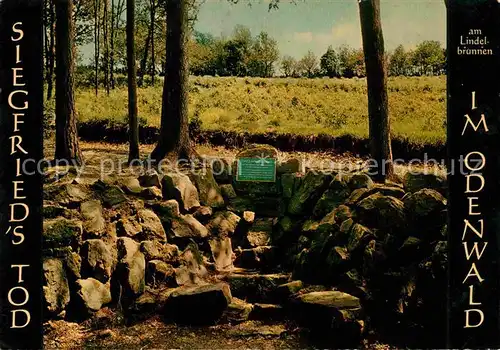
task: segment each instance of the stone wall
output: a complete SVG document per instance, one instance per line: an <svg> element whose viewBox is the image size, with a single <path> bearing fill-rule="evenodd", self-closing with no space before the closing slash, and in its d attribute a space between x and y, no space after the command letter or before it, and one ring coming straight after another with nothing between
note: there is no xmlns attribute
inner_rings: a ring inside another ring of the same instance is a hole
<svg viewBox="0 0 500 350"><path fill-rule="evenodd" d="M85 319L95 317L102 308L118 309L136 317L159 313L177 322L188 324L238 323L250 319L292 319L305 327L328 334L334 329L343 336L335 338L338 344L354 345L365 331L394 332L396 324L402 329L395 332L402 337L409 331L430 335L439 333L439 316L445 316L446 276L446 217L445 180L437 176L422 174L407 174L402 183L377 184L365 173L340 173L327 174L310 170L303 173L298 161L293 159L278 165L276 183L237 182L233 176L235 165L224 165L224 169L200 169L196 172L170 171L161 174L150 171L138 177L117 177L104 180L81 181L71 168L49 170L45 182L43 250L44 294L46 318ZM242 151L239 156L249 157L263 152L272 157L277 151L268 146L254 146Z"/></svg>

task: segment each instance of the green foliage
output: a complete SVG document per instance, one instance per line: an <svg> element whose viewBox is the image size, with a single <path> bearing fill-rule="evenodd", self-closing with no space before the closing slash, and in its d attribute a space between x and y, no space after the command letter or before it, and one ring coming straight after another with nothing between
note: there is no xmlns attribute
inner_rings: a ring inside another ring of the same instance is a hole
<svg viewBox="0 0 500 350"><path fill-rule="evenodd" d="M368 121L366 79L338 79L318 78L314 79L278 78L190 77L189 114L191 120L199 119L192 127L200 128L204 130L220 130L257 133L269 131L305 135L317 135L322 133L338 136L349 134L357 138L366 138L368 134ZM445 77L395 77L388 80L389 106L391 122L391 133L393 137L420 144L441 144L445 142L445 114L446 81ZM127 90L125 86L110 92L109 98L103 91L97 97L91 88L76 90L76 107L81 121L108 120L112 123L127 123ZM160 126L162 86L160 81L156 87L138 88L138 104L139 116L150 126Z"/></svg>
<svg viewBox="0 0 500 350"><path fill-rule="evenodd" d="M336 77L340 77L341 75L340 67L341 67L339 58L336 53L334 49L330 45L325 54L321 58L320 64L324 74L325 74L331 78Z"/></svg>

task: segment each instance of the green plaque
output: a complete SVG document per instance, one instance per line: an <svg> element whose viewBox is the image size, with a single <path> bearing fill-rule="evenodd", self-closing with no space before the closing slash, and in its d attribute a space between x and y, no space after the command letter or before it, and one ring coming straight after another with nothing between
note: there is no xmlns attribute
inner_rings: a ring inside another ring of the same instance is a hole
<svg viewBox="0 0 500 350"><path fill-rule="evenodd" d="M237 165L237 181L243 181L266 182L276 182L276 159L272 158L239 158Z"/></svg>

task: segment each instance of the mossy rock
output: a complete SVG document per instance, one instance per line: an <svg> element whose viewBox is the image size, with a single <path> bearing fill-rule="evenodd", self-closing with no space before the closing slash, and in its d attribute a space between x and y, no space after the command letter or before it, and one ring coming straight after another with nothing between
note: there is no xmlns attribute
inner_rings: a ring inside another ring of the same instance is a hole
<svg viewBox="0 0 500 350"><path fill-rule="evenodd" d="M301 185L291 198L288 207L288 212L292 215L301 216L311 214L317 202L326 190L331 180L331 176L323 173L315 173L310 170L303 179Z"/></svg>
<svg viewBox="0 0 500 350"><path fill-rule="evenodd" d="M313 215L316 217L322 217L336 208L340 205L344 203L346 199L351 195L351 191L347 183L340 174L333 179L325 193L321 197L316 204L313 211Z"/></svg>
<svg viewBox="0 0 500 350"><path fill-rule="evenodd" d="M45 249L65 247L71 247L76 250L81 243L83 231L82 222L78 220L72 220L60 217L55 219L45 220L43 224L43 238L42 247Z"/></svg>

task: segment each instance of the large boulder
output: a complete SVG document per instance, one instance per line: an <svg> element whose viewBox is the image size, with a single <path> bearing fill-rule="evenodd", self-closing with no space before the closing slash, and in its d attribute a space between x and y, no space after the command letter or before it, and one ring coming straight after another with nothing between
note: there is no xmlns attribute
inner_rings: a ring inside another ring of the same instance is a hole
<svg viewBox="0 0 500 350"><path fill-rule="evenodd" d="M169 263L173 263L178 260L179 252L179 248L175 245L167 244L163 244L155 240L151 241L145 241L141 242L140 249L143 254L144 254L146 261L155 260L161 260Z"/></svg>
<svg viewBox="0 0 500 350"><path fill-rule="evenodd" d="M155 213L155 212L149 209L140 209L137 214L138 220L140 224L142 229L141 236L142 239L147 240L155 239L165 243L166 239L166 233L159 217Z"/></svg>
<svg viewBox="0 0 500 350"><path fill-rule="evenodd" d="M327 188L331 179L330 175L322 173L315 173L311 171L306 174L301 184L301 185L291 198L288 207L288 212L293 215L307 215L311 213L316 203Z"/></svg>
<svg viewBox="0 0 500 350"><path fill-rule="evenodd" d="M143 188L140 184L139 180L137 178L133 177L127 177L123 178L120 178L114 183L118 186L124 191L124 193L131 195L140 195L143 190Z"/></svg>
<svg viewBox="0 0 500 350"><path fill-rule="evenodd" d="M111 299L110 283L104 284L93 278L89 278L87 279L81 279L76 281L76 301L83 310L81 311L86 311L90 313L98 311L102 306L107 304L111 302L112 298Z"/></svg>
<svg viewBox="0 0 500 350"><path fill-rule="evenodd" d="M202 169L197 169L196 171L189 174L189 177L198 189L200 203L203 205L215 208L224 207L224 199L222 195L221 190L219 186L215 180L211 168L204 168Z"/></svg>
<svg viewBox="0 0 500 350"><path fill-rule="evenodd" d="M356 206L357 216L360 222L371 228L376 228L391 233L396 233L400 235L406 235L406 219L403 201L390 196L385 196L379 193L376 193L360 201Z"/></svg>
<svg viewBox="0 0 500 350"><path fill-rule="evenodd" d="M223 237L232 236L235 232L241 219L239 216L230 211L220 211L215 213L212 218L207 225L207 227L211 234L216 236Z"/></svg>
<svg viewBox="0 0 500 350"><path fill-rule="evenodd" d="M189 325L208 325L213 324L220 320L228 306L232 300L231 292L228 285L223 283L218 283L213 285L192 286L188 287L181 287L172 292L165 305L165 316L180 324Z"/></svg>
<svg viewBox="0 0 500 350"><path fill-rule="evenodd" d="M100 200L89 200L81 203L80 210L82 215L85 220L83 223L83 230L85 234L95 236L99 236L104 232L105 228L105 220L103 216L103 209Z"/></svg>
<svg viewBox="0 0 500 350"><path fill-rule="evenodd" d="M145 286L145 270L146 264L144 255L140 250L140 244L127 237L121 237L117 239L118 261L116 271L119 282L122 286L125 297L129 298L133 298L143 293Z"/></svg>
<svg viewBox="0 0 500 350"><path fill-rule="evenodd" d="M250 302L272 302L276 294L276 289L281 285L288 282L290 276L286 274L238 274L234 273L226 277L230 286L232 294L237 297L244 299Z"/></svg>
<svg viewBox="0 0 500 350"><path fill-rule="evenodd" d="M147 263L146 276L146 282L154 288L165 285L171 287L176 287L177 285L175 278L175 270L172 265L160 260L152 260Z"/></svg>
<svg viewBox="0 0 500 350"><path fill-rule="evenodd" d="M227 271L233 269L233 253L231 239L227 237L215 237L210 239L209 243L215 265L217 271Z"/></svg>
<svg viewBox="0 0 500 350"><path fill-rule="evenodd" d="M374 184L373 180L372 180L368 174L362 173L359 173L352 175L349 180L349 187L353 190L355 190L361 188L365 188L370 189Z"/></svg>
<svg viewBox="0 0 500 350"><path fill-rule="evenodd" d="M232 302L228 306L228 307L224 313L224 319L231 323L238 323L243 322L248 320L253 308L253 305L242 300L237 298L232 298Z"/></svg>
<svg viewBox="0 0 500 350"><path fill-rule="evenodd" d="M269 245L272 236L273 228L276 223L276 218L260 218L256 219L246 234L246 238L244 244L245 246L250 248Z"/></svg>
<svg viewBox="0 0 500 350"><path fill-rule="evenodd" d="M43 262L43 278L44 276L43 294L46 310L50 315L57 315L66 308L70 300L70 292L63 261L56 258L46 258Z"/></svg>
<svg viewBox="0 0 500 350"><path fill-rule="evenodd" d="M209 236L209 230L205 226L195 219L193 215L189 214L183 215L182 214L177 218L171 219L171 227L168 234L171 241L175 244L179 243L183 243L192 238L198 240Z"/></svg>
<svg viewBox="0 0 500 350"><path fill-rule="evenodd" d="M138 177L138 181L141 187L150 187L155 186L153 187L161 188L162 187L161 182L161 177L157 172L156 170L152 169L147 171L143 174Z"/></svg>
<svg viewBox="0 0 500 350"><path fill-rule="evenodd" d="M318 218L322 217L333 210L340 205L344 203L351 193L351 191L349 187L345 176L338 174L332 181L326 191L321 197L316 204L313 211L314 216Z"/></svg>
<svg viewBox="0 0 500 350"><path fill-rule="evenodd" d="M412 193L426 188L433 189L439 192L444 195L446 190L446 178L443 176L435 174L423 172L413 172L411 171L406 173L403 179L403 183L405 191Z"/></svg>
<svg viewBox="0 0 500 350"><path fill-rule="evenodd" d="M70 246L76 251L81 243L83 230L81 221L77 220L71 220L60 217L55 219L47 220L43 221L43 238L42 245L44 249L51 248L56 248Z"/></svg>
<svg viewBox="0 0 500 350"><path fill-rule="evenodd" d="M175 276L177 284L181 286L186 285L201 284L207 276L208 272L204 265L203 257L201 253L196 244L190 243L182 253L179 258L180 266L175 269Z"/></svg>
<svg viewBox="0 0 500 350"><path fill-rule="evenodd" d="M100 239L89 239L84 242L81 249L82 263L82 269L84 276L92 277L104 283L110 280L114 267L115 262L112 253L106 244Z"/></svg>
<svg viewBox="0 0 500 350"><path fill-rule="evenodd" d="M175 199L179 204L181 209L187 212L192 209L200 206L199 195L197 190L187 175L180 173L169 173L165 174L162 180L162 185L163 195L164 199Z"/></svg>
<svg viewBox="0 0 500 350"><path fill-rule="evenodd" d="M86 200L91 196L91 192L86 185L74 184L56 184L44 189L44 199L53 201L67 207L73 208L77 208L80 204L82 202Z"/></svg>
<svg viewBox="0 0 500 350"><path fill-rule="evenodd" d="M104 205L109 208L118 206L120 204L127 201L127 199L124 192L119 186L115 185L99 180L92 185L93 190L97 193Z"/></svg>
<svg viewBox="0 0 500 350"><path fill-rule="evenodd" d="M411 224L410 227L414 229L414 234L420 237L433 240L438 239L442 228L446 223L446 208L447 200L438 192L431 189L423 189L411 194L410 194L404 198L404 206Z"/></svg>

